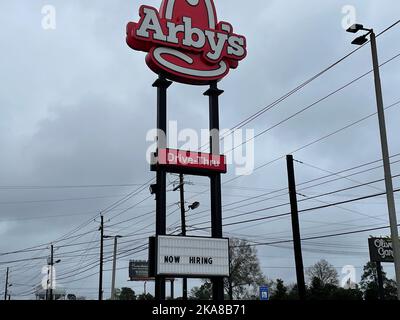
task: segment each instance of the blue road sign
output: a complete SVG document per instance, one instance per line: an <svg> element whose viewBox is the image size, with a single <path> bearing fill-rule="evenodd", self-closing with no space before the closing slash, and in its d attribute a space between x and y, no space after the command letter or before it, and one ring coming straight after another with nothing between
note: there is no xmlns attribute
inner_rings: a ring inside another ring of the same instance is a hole
<svg viewBox="0 0 400 320"><path fill-rule="evenodd" d="M269 300L269 288L267 286L263 286L259 288L260 292L260 300L264 300L265 301Z"/></svg>

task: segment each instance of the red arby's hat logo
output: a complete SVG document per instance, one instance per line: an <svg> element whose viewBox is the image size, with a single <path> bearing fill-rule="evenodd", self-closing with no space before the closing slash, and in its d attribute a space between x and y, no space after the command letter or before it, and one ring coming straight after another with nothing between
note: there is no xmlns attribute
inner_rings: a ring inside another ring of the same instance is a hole
<svg viewBox="0 0 400 320"><path fill-rule="evenodd" d="M132 49L147 52L146 63L156 73L163 74L172 80L184 83L200 85L219 80L226 76L231 68L236 68L240 60L244 59L247 53L245 37L234 33L233 28L228 22L218 21L213 0L163 0L160 11L152 7L144 5L139 10L140 19L138 23L130 22L127 26L127 43Z"/></svg>

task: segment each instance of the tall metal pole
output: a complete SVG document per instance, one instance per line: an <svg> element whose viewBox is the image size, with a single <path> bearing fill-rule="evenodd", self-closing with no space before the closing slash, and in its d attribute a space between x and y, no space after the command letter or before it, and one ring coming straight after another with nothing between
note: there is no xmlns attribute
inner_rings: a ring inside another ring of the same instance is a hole
<svg viewBox="0 0 400 320"><path fill-rule="evenodd" d="M171 279L170 282L170 292L171 300L174 300L174 279Z"/></svg>
<svg viewBox="0 0 400 320"><path fill-rule="evenodd" d="M181 232L182 236L186 236L186 212L184 194L184 175L180 174L179 178L180 178L179 184L180 192L180 199L181 219ZM187 288L187 278L183 278L182 281L182 297L183 301L188 299Z"/></svg>
<svg viewBox="0 0 400 320"><path fill-rule="evenodd" d="M167 80L163 75L159 75L159 77L152 86L157 88L157 118L158 140L157 146L158 150L166 147L167 127L167 90L172 83L173 82ZM156 236L161 235L166 235L166 171L158 168L156 175L157 184L156 205ZM165 277L155 275L155 296L156 300L165 300L166 295L165 290Z"/></svg>
<svg viewBox="0 0 400 320"><path fill-rule="evenodd" d="M118 236L115 236L114 239L114 243L113 262L112 277L111 294L111 298L112 300L116 300L115 284L116 272L116 267L117 249L117 242Z"/></svg>
<svg viewBox="0 0 400 320"><path fill-rule="evenodd" d="M220 155L220 138L219 131L220 127L219 120L219 96L223 94L223 90L218 89L217 82L211 82L208 90L203 94L209 97L209 118L210 140L210 151L213 155L218 156ZM222 223L222 212L221 179L221 174L217 174L213 174L210 178L211 213L212 238L223 238ZM217 277L212 279L212 283L213 301L224 301L224 284L223 277Z"/></svg>
<svg viewBox="0 0 400 320"><path fill-rule="evenodd" d="M101 217L101 222L99 230L100 232L100 252L99 271L99 285L98 300L101 301L103 297L103 290L102 286L103 280L103 252L104 232L104 218L102 214Z"/></svg>
<svg viewBox="0 0 400 320"><path fill-rule="evenodd" d="M381 81L380 77L379 64L376 41L376 35L372 29L370 38L374 73L375 86L378 114L383 161L384 169L387 203L389 216L394 259L395 270L397 285L397 296L400 301L400 245L397 222L395 203L393 190L393 186L389 154L387 137L385 117L383 99Z"/></svg>
<svg viewBox="0 0 400 320"><path fill-rule="evenodd" d="M51 247L50 264L50 283L49 296L49 300L53 300L53 271L54 261L53 252L54 248L52 244Z"/></svg>
<svg viewBox="0 0 400 320"><path fill-rule="evenodd" d="M306 292L304 275L304 271L302 255L301 243L299 222L298 211L297 198L295 177L293 159L293 155L287 155L287 164L288 180L290 201L291 207L292 229L293 235L294 249L296 269L298 292L300 300L305 300L306 296Z"/></svg>
<svg viewBox="0 0 400 320"><path fill-rule="evenodd" d="M9 273L9 267L7 267L6 272L6 281L5 285L4 300L7 300L8 290Z"/></svg>

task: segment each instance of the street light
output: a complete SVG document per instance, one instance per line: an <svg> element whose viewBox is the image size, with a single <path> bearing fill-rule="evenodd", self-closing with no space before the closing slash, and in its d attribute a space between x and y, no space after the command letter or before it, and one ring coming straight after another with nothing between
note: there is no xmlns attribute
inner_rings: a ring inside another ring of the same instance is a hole
<svg viewBox="0 0 400 320"><path fill-rule="evenodd" d="M357 45L363 45L368 42L367 35L363 35L363 36L358 37L352 41L352 44Z"/></svg>
<svg viewBox="0 0 400 320"><path fill-rule="evenodd" d="M200 203L196 201L197 202L195 202L191 205L188 206L189 210L193 210L197 209L200 205Z"/></svg>
<svg viewBox="0 0 400 320"><path fill-rule="evenodd" d="M379 122L380 136L384 168L387 203L389 216L394 259L397 288L397 296L400 301L400 243L398 233L396 211L394 197L392 177L389 154L384 109L382 90L380 77L378 53L377 51L376 36L373 29L366 29L362 24L355 24L346 31L352 33L356 33L359 31L366 31L368 32L364 35L355 39L352 43L356 45L363 45L368 41L366 36L370 35L371 49L373 65L378 116Z"/></svg>
<svg viewBox="0 0 400 320"><path fill-rule="evenodd" d="M353 25L346 30L346 31L350 33L354 33L354 34L360 31L367 31L367 33L363 35L358 37L352 41L352 44L360 46L363 45L368 42L368 40L367 36L373 33L373 29L371 29L363 28L365 27L361 24L353 24Z"/></svg>
<svg viewBox="0 0 400 320"><path fill-rule="evenodd" d="M153 195L157 193L158 189L158 185L156 184L151 184L149 187L150 194Z"/></svg>
<svg viewBox="0 0 400 320"><path fill-rule="evenodd" d="M353 25L349 27L346 31L350 33L357 33L357 32L362 30L369 31L367 28L366 30L362 24L353 24Z"/></svg>

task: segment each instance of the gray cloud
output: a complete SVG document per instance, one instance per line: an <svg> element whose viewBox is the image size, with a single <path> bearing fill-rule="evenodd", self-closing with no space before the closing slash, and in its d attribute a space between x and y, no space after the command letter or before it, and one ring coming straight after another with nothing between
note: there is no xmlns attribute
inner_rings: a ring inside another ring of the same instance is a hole
<svg viewBox="0 0 400 320"><path fill-rule="evenodd" d="M57 11L57 30L45 32L41 27L43 1L1 1L0 19L5 27L0 30L0 35L5 45L0 54L0 101L2 113L0 120L0 186L44 185L129 184L143 183L152 177L145 159L146 132L155 126L155 89L150 86L156 77L144 64L144 54L132 52L125 44L125 24L137 18L139 1L55 1L50 1ZM252 1L250 6L245 2L221 0L216 2L219 18L231 22L237 32L247 36L249 56L243 63L219 84L226 92L221 98L221 127L229 128L271 102L352 50L351 37L342 30L342 7L348 1ZM0 190L0 251L4 252L50 242L69 231L135 188L127 187L72 189ZM372 76L369 76L256 140L256 166L272 160L375 111ZM380 155L377 121L372 117L364 123L295 154L297 159L334 171L378 159ZM369 50L367 46L322 77L259 118L248 126L260 132L371 69ZM361 267L368 259L366 242L367 234L304 243L306 265L324 257L338 267L350 264ZM174 84L169 91L169 120L178 120L180 128L206 129L208 122L207 99L201 95L205 89ZM250 188L274 189L286 186L285 163L281 161L224 186L224 204L264 193ZM302 226L304 235L325 233L383 223L335 207L304 215ZM381 30L397 20L398 2L393 0L378 1L353 1L360 21ZM279 277L289 282L295 281L293 256L290 248L259 247L260 260L266 275L271 278ZM274 222L228 227L226 232L271 239L290 239L290 220L285 219ZM381 69L386 105L399 99L397 91L399 61L395 60ZM27 273L20 263L11 264L13 281L19 283L35 278L29 284L38 283L45 259L31 262L32 267ZM398 53L398 27L379 38L380 57L382 62ZM387 217L384 198L343 206L365 214ZM400 150L400 141L397 137L399 110L393 107L387 114L390 147L393 154ZM82 295L95 298L97 282L96 276L67 285ZM193 178L195 186L188 186L188 197L201 201L203 210L208 208L208 193L195 195L205 189L206 179ZM146 257L146 252L122 258L119 264L118 286L132 285L139 293L142 285L127 283L127 259ZM154 204L151 199L109 222L118 222L151 211ZM324 173L296 164L298 182L318 177ZM60 274L77 267L80 258L62 258L62 253L73 250L63 248L58 251L63 261L59 267ZM154 221L154 216L147 216L124 231L133 234ZM315 194L353 184L347 180L307 191ZM286 202L285 196L275 200L239 209L244 212ZM127 208L149 196L146 190L120 207ZM90 232L82 241L95 239L97 224L92 222L84 231ZM364 181L382 177L382 171L375 171L355 178ZM97 249L88 251L84 264L95 261ZM287 207L260 212L262 216L288 211ZM28 257L22 254L1 257L0 262ZM177 194L169 193L168 198L172 211ZM353 192L357 194L375 193L372 189L364 188ZM179 215L175 212L169 219L170 224L178 221ZM27 290L14 287L13 294L18 295ZM158 7L160 1L150 0L145 3ZM238 212L226 210L223 215L228 216ZM125 244L120 247L126 250L135 245ZM116 233L123 225L108 230ZM393 173L398 173L398 165L393 165ZM47 251L31 254L47 256ZM109 272L104 286L109 287ZM120 211L109 213L110 219ZM85 249L87 244L72 249ZM306 207L319 204L311 201ZM333 202L339 198L325 198ZM387 272L394 275L389 266ZM43 218L50 215L57 218Z"/></svg>

